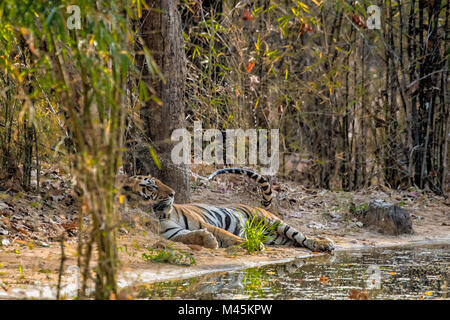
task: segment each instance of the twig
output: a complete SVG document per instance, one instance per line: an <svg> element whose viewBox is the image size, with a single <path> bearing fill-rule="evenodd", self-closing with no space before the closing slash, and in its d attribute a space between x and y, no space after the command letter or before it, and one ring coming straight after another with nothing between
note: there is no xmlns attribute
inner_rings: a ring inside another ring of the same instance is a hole
<svg viewBox="0 0 450 320"><path fill-rule="evenodd" d="M38 139L37 132L35 126L33 126L34 131L35 149L36 155L35 153L36 161L36 171L37 189L37 193L40 194L40 167L39 156L38 143Z"/></svg>
<svg viewBox="0 0 450 320"><path fill-rule="evenodd" d="M65 253L64 250L64 233L61 234L61 239L60 243L61 247L61 256L59 272L58 279L57 291L56 298L58 301L60 298L60 293L62 276L64 269L64 263L66 259Z"/></svg>

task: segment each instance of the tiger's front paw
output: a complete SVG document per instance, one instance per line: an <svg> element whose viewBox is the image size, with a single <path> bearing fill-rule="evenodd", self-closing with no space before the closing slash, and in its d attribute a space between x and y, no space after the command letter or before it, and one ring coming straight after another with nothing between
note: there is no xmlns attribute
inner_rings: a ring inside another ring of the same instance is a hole
<svg viewBox="0 0 450 320"><path fill-rule="evenodd" d="M318 252L327 252L332 253L335 248L334 242L331 240L325 237L319 237L315 238L309 238L306 240L307 246L310 250Z"/></svg>
<svg viewBox="0 0 450 320"><path fill-rule="evenodd" d="M191 233L195 233L195 236L199 238L199 244L207 248L210 248L215 249L219 247L218 241L214 235L205 229L199 229L201 230L196 230Z"/></svg>

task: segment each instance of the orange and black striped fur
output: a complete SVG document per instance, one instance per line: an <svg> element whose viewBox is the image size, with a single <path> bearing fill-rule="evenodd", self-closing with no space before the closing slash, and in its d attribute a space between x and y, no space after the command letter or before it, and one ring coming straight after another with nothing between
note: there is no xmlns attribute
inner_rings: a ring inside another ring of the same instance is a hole
<svg viewBox="0 0 450 320"><path fill-rule="evenodd" d="M276 224L275 233L267 244L288 245L305 247L313 251L326 251L331 252L335 247L331 240L323 238L315 239L306 237L299 231L285 223L267 210L242 204L220 205L196 204L174 204L174 191L159 180L149 176L135 176L127 179L124 185L124 190L129 191L147 200L151 201L153 210L160 221L162 235L168 239L189 244L195 244L210 248L227 247L237 245L244 241L241 235L246 221L256 215L256 219L264 219L264 222L270 225Z"/></svg>

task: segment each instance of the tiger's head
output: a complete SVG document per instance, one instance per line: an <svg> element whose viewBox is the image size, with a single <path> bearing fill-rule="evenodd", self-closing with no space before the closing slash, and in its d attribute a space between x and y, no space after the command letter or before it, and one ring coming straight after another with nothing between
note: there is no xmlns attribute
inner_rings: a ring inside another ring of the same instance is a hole
<svg viewBox="0 0 450 320"><path fill-rule="evenodd" d="M168 186L161 182L160 180L150 176L137 175L125 178L125 181L122 182L122 187L126 192L130 192L139 196L145 200L151 201L155 213L165 213L170 210L172 205L174 201L175 191Z"/></svg>

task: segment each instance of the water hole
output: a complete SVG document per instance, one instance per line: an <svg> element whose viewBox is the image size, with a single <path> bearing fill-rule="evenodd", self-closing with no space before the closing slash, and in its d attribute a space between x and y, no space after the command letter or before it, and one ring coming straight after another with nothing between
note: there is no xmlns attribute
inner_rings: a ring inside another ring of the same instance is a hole
<svg viewBox="0 0 450 320"><path fill-rule="evenodd" d="M139 298L151 299L341 299L448 299L450 245L434 245L432 246L388 248L352 251L339 251L332 255L316 256L278 265L273 265L230 272L217 273L181 280L143 284L139 286Z"/></svg>

